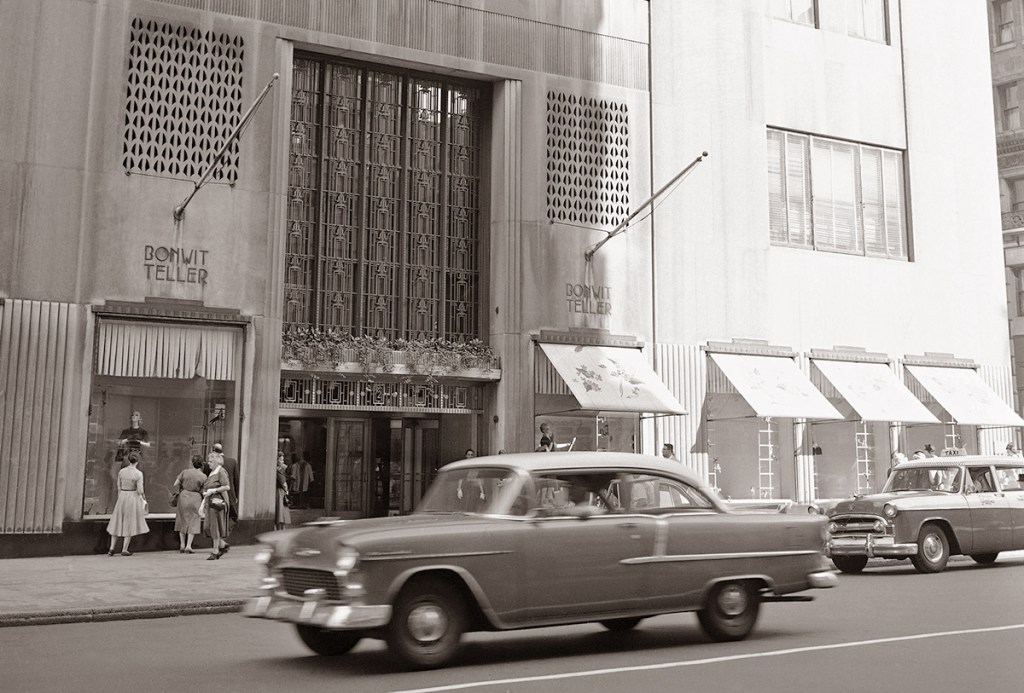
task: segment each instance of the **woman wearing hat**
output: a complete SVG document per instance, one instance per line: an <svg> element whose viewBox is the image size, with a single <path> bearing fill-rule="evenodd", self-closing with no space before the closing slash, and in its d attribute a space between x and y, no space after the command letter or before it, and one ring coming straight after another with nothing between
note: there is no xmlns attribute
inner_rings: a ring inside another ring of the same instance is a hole
<svg viewBox="0 0 1024 693"><path fill-rule="evenodd" d="M106 529L111 536L108 556L114 556L117 537L123 537L122 556L132 556L129 547L132 536L148 533L149 529L145 517L149 507L144 490L144 474L137 468L141 453L137 450L130 450L127 455L128 465L119 471L117 479L118 495L112 514Z"/></svg>

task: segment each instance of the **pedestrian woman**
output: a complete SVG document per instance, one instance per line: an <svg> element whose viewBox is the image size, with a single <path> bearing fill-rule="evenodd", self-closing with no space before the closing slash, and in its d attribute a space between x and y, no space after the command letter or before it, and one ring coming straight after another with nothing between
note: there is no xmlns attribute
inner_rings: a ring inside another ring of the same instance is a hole
<svg viewBox="0 0 1024 693"><path fill-rule="evenodd" d="M275 529L284 529L286 525L291 522L290 510L286 501L288 497L289 480L287 474L288 467L285 462L285 457L284 452L279 451L277 456L276 481Z"/></svg>
<svg viewBox="0 0 1024 693"><path fill-rule="evenodd" d="M201 455L194 455L191 462L191 466L180 472L173 485L174 489L179 492L176 510L174 530L178 533L180 546L179 553L195 553L192 546L195 535L201 531L201 519L199 513L200 505L203 499L203 488L207 477L202 471L204 461Z"/></svg>
<svg viewBox="0 0 1024 693"><path fill-rule="evenodd" d="M128 466L120 470L117 478L118 496L106 529L111 536L108 556L114 556L117 537L123 537L121 556L131 556L129 549L131 537L149 532L145 517L148 510L148 504L145 497L143 473L138 469L140 454L138 450L132 450L127 453Z"/></svg>
<svg viewBox="0 0 1024 693"><path fill-rule="evenodd" d="M213 551L206 560L216 560L228 551L229 545L224 540L228 527L228 511L229 503L227 493L231 488L227 471L222 467L222 457L211 457L207 461L211 468L209 475L204 482L202 492L203 498L200 515L205 515L206 533L213 541Z"/></svg>

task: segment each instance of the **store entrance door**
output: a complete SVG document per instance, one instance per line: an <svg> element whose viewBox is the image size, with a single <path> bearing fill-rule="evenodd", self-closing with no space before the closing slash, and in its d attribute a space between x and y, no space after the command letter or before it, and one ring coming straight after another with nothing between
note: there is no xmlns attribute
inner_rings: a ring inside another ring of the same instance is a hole
<svg viewBox="0 0 1024 693"><path fill-rule="evenodd" d="M375 418L371 420L372 460L371 470L369 511L371 516L399 515L411 512L418 502L432 479L438 460L440 422L436 419L406 417L402 418Z"/></svg>

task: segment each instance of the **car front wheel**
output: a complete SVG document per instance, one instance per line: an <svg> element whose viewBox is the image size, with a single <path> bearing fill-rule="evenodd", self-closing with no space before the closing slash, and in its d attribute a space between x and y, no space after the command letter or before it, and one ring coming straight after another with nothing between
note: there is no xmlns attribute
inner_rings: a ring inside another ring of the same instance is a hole
<svg viewBox="0 0 1024 693"><path fill-rule="evenodd" d="M392 652L414 668L426 669L444 666L453 658L458 648L465 625L466 618L461 594L454 586L444 580L429 579L416 581L402 589L394 607L391 622L386 636L388 645Z"/></svg>
<svg viewBox="0 0 1024 693"><path fill-rule="evenodd" d="M752 583L743 581L730 581L717 584L710 591L704 608L698 611L698 619L705 632L714 639L720 641L734 641L744 639L752 630L758 617L760 605L760 595Z"/></svg>
<svg viewBox="0 0 1024 693"><path fill-rule="evenodd" d="M335 656L344 654L351 650L362 638L362 633L347 631L331 631L305 625L296 625L297 633L304 644L311 650L317 654L327 656Z"/></svg>
<svg viewBox="0 0 1024 693"><path fill-rule="evenodd" d="M845 573L859 573L863 571L867 564L868 560L866 556L841 556L832 556L832 560L838 570Z"/></svg>
<svg viewBox="0 0 1024 693"><path fill-rule="evenodd" d="M995 562L999 554L997 551L992 553L974 554L970 556L976 563L984 565L991 564Z"/></svg>
<svg viewBox="0 0 1024 693"><path fill-rule="evenodd" d="M949 543L944 531L940 526L934 523L927 523L922 527L918 541L918 553L910 558L917 571L923 573L937 573L942 571L946 566L949 556Z"/></svg>

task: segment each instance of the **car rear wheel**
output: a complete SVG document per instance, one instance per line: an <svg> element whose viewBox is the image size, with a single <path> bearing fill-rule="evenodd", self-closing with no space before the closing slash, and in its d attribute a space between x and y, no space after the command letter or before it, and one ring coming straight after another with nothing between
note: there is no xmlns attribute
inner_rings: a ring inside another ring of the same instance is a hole
<svg viewBox="0 0 1024 693"><path fill-rule="evenodd" d="M451 583L438 579L416 580L404 588L396 601L386 638L390 650L414 668L425 669L441 667L450 661L457 651L466 621L465 611L460 592Z"/></svg>
<svg viewBox="0 0 1024 693"><path fill-rule="evenodd" d="M602 621L599 623L608 630L614 632L622 632L630 630L640 623L642 619L638 617L631 617L629 618L621 618Z"/></svg>
<svg viewBox="0 0 1024 693"><path fill-rule="evenodd" d="M984 565L991 564L995 562L1000 552L992 552L994 553L974 554L970 556L976 563Z"/></svg>
<svg viewBox="0 0 1024 693"><path fill-rule="evenodd" d="M944 531L937 523L927 523L921 529L918 541L918 553L910 558L918 572L925 573L940 573L945 568L949 558L949 543Z"/></svg>
<svg viewBox="0 0 1024 693"><path fill-rule="evenodd" d="M327 656L335 656L344 654L351 650L362 638L362 634L358 632L344 631L331 631L307 625L296 625L297 633L304 644L316 654Z"/></svg>
<svg viewBox="0 0 1024 693"><path fill-rule="evenodd" d="M710 590L705 607L698 612L698 619L705 632L714 639L720 641L734 641L743 639L752 631L758 616L760 604L760 595L752 583L744 581L728 581L717 584Z"/></svg>
<svg viewBox="0 0 1024 693"><path fill-rule="evenodd" d="M832 556L832 561L837 568L842 572L847 573L859 573L863 571L867 564L868 560L867 556Z"/></svg>

